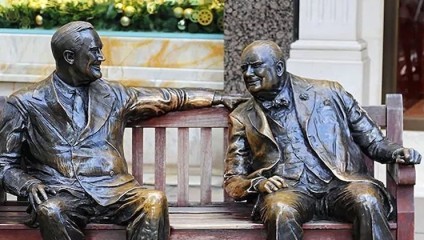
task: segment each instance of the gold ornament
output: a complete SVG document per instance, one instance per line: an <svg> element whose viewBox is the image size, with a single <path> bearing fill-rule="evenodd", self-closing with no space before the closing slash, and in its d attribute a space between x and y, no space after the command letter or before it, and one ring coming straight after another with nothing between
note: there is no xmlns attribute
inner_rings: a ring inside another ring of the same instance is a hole
<svg viewBox="0 0 424 240"><path fill-rule="evenodd" d="M122 16L120 20L120 24L124 27L125 27L129 26L131 22L130 18L126 16Z"/></svg>
<svg viewBox="0 0 424 240"><path fill-rule="evenodd" d="M149 2L146 7L147 11L149 14L153 14L157 9L157 5L153 2Z"/></svg>
<svg viewBox="0 0 424 240"><path fill-rule="evenodd" d="M177 3L181 5L182 4L183 4L185 0L177 0Z"/></svg>
<svg viewBox="0 0 424 240"><path fill-rule="evenodd" d="M39 26L43 25L43 17L41 15L37 15L35 18L35 23Z"/></svg>
<svg viewBox="0 0 424 240"><path fill-rule="evenodd" d="M218 18L217 21L217 25L219 30L223 31L224 29L224 20L222 16Z"/></svg>
<svg viewBox="0 0 424 240"><path fill-rule="evenodd" d="M187 8L183 10L185 11L183 12L185 20L186 19L190 19L191 16L193 12L193 9L191 8Z"/></svg>
<svg viewBox="0 0 424 240"><path fill-rule="evenodd" d="M127 6L126 8L125 6L124 12L127 17L131 17L133 16L135 12L135 8L132 6Z"/></svg>
<svg viewBox="0 0 424 240"><path fill-rule="evenodd" d="M199 11L197 10L193 10L191 16L190 14L190 18L189 18L192 22L197 23L198 21Z"/></svg>
<svg viewBox="0 0 424 240"><path fill-rule="evenodd" d="M123 4L121 3L116 3L114 7L115 7L115 8L118 13L122 13L123 11Z"/></svg>
<svg viewBox="0 0 424 240"><path fill-rule="evenodd" d="M184 19L180 20L177 24L177 28L182 31L184 31L186 29L185 20L186 19Z"/></svg>
<svg viewBox="0 0 424 240"><path fill-rule="evenodd" d="M213 15L211 11L207 9L203 9L199 11L198 16L198 21L200 25L206 26L212 23L213 19Z"/></svg>
<svg viewBox="0 0 424 240"><path fill-rule="evenodd" d="M183 9L181 7L177 7L173 9L174 14L176 18L181 18L183 14Z"/></svg>

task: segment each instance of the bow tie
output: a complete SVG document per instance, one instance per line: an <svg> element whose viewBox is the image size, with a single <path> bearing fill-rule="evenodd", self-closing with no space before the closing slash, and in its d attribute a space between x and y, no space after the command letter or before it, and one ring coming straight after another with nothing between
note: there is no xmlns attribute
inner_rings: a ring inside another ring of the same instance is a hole
<svg viewBox="0 0 424 240"><path fill-rule="evenodd" d="M290 104L290 103L287 99L283 98L277 98L271 101L266 101L262 102L263 107L267 109L276 108L276 109L283 108L288 108Z"/></svg>

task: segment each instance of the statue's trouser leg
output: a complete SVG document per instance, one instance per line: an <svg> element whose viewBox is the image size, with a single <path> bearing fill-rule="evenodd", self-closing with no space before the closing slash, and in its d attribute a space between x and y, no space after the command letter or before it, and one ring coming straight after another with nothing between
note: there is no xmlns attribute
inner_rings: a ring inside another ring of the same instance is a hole
<svg viewBox="0 0 424 240"><path fill-rule="evenodd" d="M81 240L85 238L81 230L87 223L89 216L93 213L91 206L94 202L88 198L82 199L78 198L66 192L60 192L54 196L50 196L49 199L40 204L37 208L37 217L40 227L41 234L44 240Z"/></svg>
<svg viewBox="0 0 424 240"><path fill-rule="evenodd" d="M282 240L303 239L303 234L302 225L303 223L312 219L315 208L315 199L307 194L299 191L295 191L291 189L282 189L277 192L265 195L263 198L263 203L261 206L261 218L264 223L267 230L267 240Z"/></svg>
<svg viewBox="0 0 424 240"><path fill-rule="evenodd" d="M354 239L361 240L386 240L393 239L390 230L387 219L389 207L379 187L374 184L367 182L352 182L332 190L327 196L325 201L328 206L328 215L331 217L353 223L353 229Z"/></svg>
<svg viewBox="0 0 424 240"><path fill-rule="evenodd" d="M112 222L119 224L123 224L127 225L127 240L164 240L168 239L170 230L167 200L165 194L161 191L138 188L136 188L126 193L116 204L109 207L107 215L109 215Z"/></svg>

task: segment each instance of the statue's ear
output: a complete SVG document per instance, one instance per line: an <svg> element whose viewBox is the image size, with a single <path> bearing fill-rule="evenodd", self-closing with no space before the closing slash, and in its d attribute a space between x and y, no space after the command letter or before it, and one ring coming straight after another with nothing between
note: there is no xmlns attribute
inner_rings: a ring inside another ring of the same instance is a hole
<svg viewBox="0 0 424 240"><path fill-rule="evenodd" d="M277 62L276 67L277 75L280 77L284 74L285 70L285 64L284 62L280 60L280 61Z"/></svg>
<svg viewBox="0 0 424 240"><path fill-rule="evenodd" d="M63 56L66 62L70 63L68 64L73 64L75 60L74 55L75 55L73 51L69 50L65 50L63 53Z"/></svg>

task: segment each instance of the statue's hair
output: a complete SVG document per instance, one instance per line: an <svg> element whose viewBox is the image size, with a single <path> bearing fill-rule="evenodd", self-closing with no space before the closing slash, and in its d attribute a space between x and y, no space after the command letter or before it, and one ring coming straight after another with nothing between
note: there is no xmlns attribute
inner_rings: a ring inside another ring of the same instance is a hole
<svg viewBox="0 0 424 240"><path fill-rule="evenodd" d="M89 29L95 29L91 23L82 21L74 21L66 24L61 27L56 31L52 37L51 42L51 47L54 58L58 61L64 58L62 54L66 50L71 50L75 52L79 50L82 44L82 41L80 32Z"/></svg>
<svg viewBox="0 0 424 240"><path fill-rule="evenodd" d="M281 49L275 42L268 40L256 40L248 45L243 52L254 47L257 48L264 48L270 55L274 62L276 63L279 61L285 61L284 59L284 55Z"/></svg>

